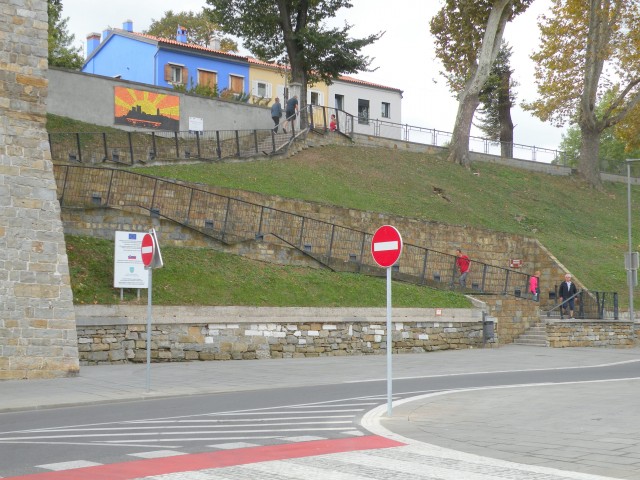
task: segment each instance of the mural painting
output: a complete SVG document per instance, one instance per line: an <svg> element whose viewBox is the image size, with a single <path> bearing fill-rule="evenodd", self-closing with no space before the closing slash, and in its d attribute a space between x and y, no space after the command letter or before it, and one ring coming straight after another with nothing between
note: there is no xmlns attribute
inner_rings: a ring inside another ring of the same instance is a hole
<svg viewBox="0 0 640 480"><path fill-rule="evenodd" d="M178 131L180 115L179 97L175 95L163 94L116 86L114 93L115 114L114 121L115 125L121 125L162 130Z"/></svg>

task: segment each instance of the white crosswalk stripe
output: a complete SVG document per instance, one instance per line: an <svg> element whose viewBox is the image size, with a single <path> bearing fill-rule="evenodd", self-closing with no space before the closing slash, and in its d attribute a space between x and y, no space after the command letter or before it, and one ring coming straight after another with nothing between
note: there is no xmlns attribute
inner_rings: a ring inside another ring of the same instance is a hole
<svg viewBox="0 0 640 480"><path fill-rule="evenodd" d="M35 466L38 468L54 471L61 471L82 468L102 465L102 464L89 461L81 460L74 460L76 461L71 461L39 465Z"/></svg>
<svg viewBox="0 0 640 480"><path fill-rule="evenodd" d="M127 454L130 456L149 459L152 458L164 458L174 456L186 455L186 452L181 452L173 450L155 450L157 451L141 452Z"/></svg>

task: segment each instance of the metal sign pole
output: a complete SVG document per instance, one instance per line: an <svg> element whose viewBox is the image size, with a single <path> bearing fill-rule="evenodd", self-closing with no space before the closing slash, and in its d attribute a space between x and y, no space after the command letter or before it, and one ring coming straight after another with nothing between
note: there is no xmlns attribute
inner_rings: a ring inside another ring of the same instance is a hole
<svg viewBox="0 0 640 480"><path fill-rule="evenodd" d="M146 391L150 392L151 374L150 368L151 362L151 337L152 303L152 273L153 269L148 266L148 296L147 319L146 353Z"/></svg>
<svg viewBox="0 0 640 480"><path fill-rule="evenodd" d="M387 267L387 340L386 344L387 350L387 416L392 417L392 331L391 308L391 267Z"/></svg>

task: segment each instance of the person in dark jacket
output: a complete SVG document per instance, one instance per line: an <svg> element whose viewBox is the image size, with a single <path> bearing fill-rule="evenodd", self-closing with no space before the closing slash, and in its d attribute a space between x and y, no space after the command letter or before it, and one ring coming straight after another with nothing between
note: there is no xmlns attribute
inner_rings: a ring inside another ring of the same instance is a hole
<svg viewBox="0 0 640 480"><path fill-rule="evenodd" d="M286 126L289 126L289 124L293 124L296 118L298 111L298 99L297 95L292 96L294 97L288 99L286 105L285 113L286 117L285 121L283 125L283 132L286 133Z"/></svg>
<svg viewBox="0 0 640 480"><path fill-rule="evenodd" d="M574 295L577 293L577 289L575 283L571 282L572 278L571 274L566 273L565 277L565 281L560 284L559 293L560 303L568 299L567 304L566 302L562 307L566 315L568 310L570 318L574 319L575 299Z"/></svg>
<svg viewBox="0 0 640 480"><path fill-rule="evenodd" d="M280 120L282 116L282 108L279 97L276 97L274 103L271 108L271 116L274 122L274 126L273 131L277 134Z"/></svg>

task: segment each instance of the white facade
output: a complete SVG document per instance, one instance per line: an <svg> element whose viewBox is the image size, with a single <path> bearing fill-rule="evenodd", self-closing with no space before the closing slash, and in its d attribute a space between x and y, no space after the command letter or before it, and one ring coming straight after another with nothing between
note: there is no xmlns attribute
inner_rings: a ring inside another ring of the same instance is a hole
<svg viewBox="0 0 640 480"><path fill-rule="evenodd" d="M348 80L336 80L329 87L329 97L326 102L327 106L339 109L356 116L354 120L353 131L357 133L375 135L390 138L401 139L401 112L402 94L401 90L360 81L349 77Z"/></svg>

